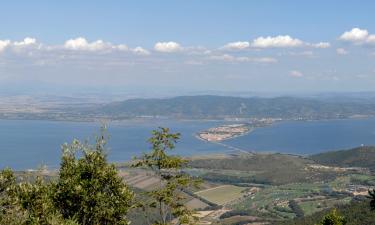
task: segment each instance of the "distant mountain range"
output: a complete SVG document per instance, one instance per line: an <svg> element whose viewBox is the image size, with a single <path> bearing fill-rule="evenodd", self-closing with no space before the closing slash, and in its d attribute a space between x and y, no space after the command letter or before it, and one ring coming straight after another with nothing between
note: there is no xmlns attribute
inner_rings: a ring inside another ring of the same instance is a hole
<svg viewBox="0 0 375 225"><path fill-rule="evenodd" d="M340 99L281 97L268 98L252 97L248 98L221 96L203 95L201 96L185 96L161 99L133 99L107 104L95 110L101 114L115 118L138 117L162 117L175 118L198 119L242 118L247 118L252 117L261 118L268 117L288 119L321 119L344 118L364 116L375 116L375 101L372 99Z"/></svg>

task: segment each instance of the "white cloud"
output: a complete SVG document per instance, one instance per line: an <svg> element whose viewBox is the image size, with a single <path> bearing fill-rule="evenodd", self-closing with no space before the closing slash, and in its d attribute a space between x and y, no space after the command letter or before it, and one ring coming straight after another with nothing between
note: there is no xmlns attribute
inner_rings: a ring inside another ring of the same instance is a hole
<svg viewBox="0 0 375 225"><path fill-rule="evenodd" d="M278 35L280 36L272 37L271 36L265 37L259 37L254 40L253 41L251 45L252 47L261 48L273 48L292 47L298 47L303 46L304 43L300 40L299 39L295 39L289 36L290 35L284 35L286 36Z"/></svg>
<svg viewBox="0 0 375 225"><path fill-rule="evenodd" d="M348 53L348 51L343 48L337 48L336 51L337 54L340 55L347 55Z"/></svg>
<svg viewBox="0 0 375 225"><path fill-rule="evenodd" d="M32 45L36 44L36 42L37 42L35 38L26 37L26 38L23 39L25 40L18 42L14 42L13 44L14 46L18 46L20 47Z"/></svg>
<svg viewBox="0 0 375 225"><path fill-rule="evenodd" d="M128 51L129 50L128 46L124 44L119 44L121 45L117 45L116 48L121 51Z"/></svg>
<svg viewBox="0 0 375 225"><path fill-rule="evenodd" d="M353 42L361 42L366 40L368 36L369 35L367 30L358 28L353 28L352 30L344 32L339 38L341 40Z"/></svg>
<svg viewBox="0 0 375 225"><path fill-rule="evenodd" d="M234 42L228 43L222 47L221 48L221 49L234 50L240 50L245 49L250 47L250 43L245 41L246 42L242 42L241 41L237 42Z"/></svg>
<svg viewBox="0 0 375 225"><path fill-rule="evenodd" d="M11 40L0 40L0 53L2 51L9 46L11 42L9 41Z"/></svg>
<svg viewBox="0 0 375 225"><path fill-rule="evenodd" d="M278 62L278 60L274 58L268 57L253 57L255 58L247 57L236 57L237 61L244 62L249 62L266 63L274 63Z"/></svg>
<svg viewBox="0 0 375 225"><path fill-rule="evenodd" d="M375 44L375 35L369 35L367 38L366 42L369 44Z"/></svg>
<svg viewBox="0 0 375 225"><path fill-rule="evenodd" d="M313 51L307 50L309 51L295 52L290 52L286 55L294 56L298 56L313 57L315 55ZM284 54L279 54L282 55Z"/></svg>
<svg viewBox="0 0 375 225"><path fill-rule="evenodd" d="M344 32L339 38L340 40L349 42L353 43L357 45L375 45L375 34L369 34L369 33L366 29L354 28L352 30Z"/></svg>
<svg viewBox="0 0 375 225"><path fill-rule="evenodd" d="M99 40L89 43L86 39L82 37L77 37L79 38L71 39L67 40L64 45L65 48L71 50L91 51L97 51L104 50L112 48L112 44L104 42L105 41Z"/></svg>
<svg viewBox="0 0 375 225"><path fill-rule="evenodd" d="M37 42L35 38L26 37L21 41L20 41L0 40L0 52L4 50L9 47L11 49L17 51L15 50L19 50L25 47L34 46L32 47L37 46Z"/></svg>
<svg viewBox="0 0 375 225"><path fill-rule="evenodd" d="M326 42L318 42L320 43L312 44L313 47L318 48L329 48L331 46L330 43Z"/></svg>
<svg viewBox="0 0 375 225"><path fill-rule="evenodd" d="M305 75L301 72L297 70L292 70L291 72L290 70L289 76L299 78L304 76Z"/></svg>
<svg viewBox="0 0 375 225"><path fill-rule="evenodd" d="M147 50L139 46L137 47L133 49L132 48L132 52L138 55L150 55L150 52Z"/></svg>
<svg viewBox="0 0 375 225"><path fill-rule="evenodd" d="M251 44L251 47L258 48L287 48L302 47L323 48L328 48L331 46L330 43L326 42L312 43L305 42L301 40L296 38L292 38L291 36L287 35L278 35L280 36L270 37L272 36L264 37L259 37L253 40Z"/></svg>
<svg viewBox="0 0 375 225"><path fill-rule="evenodd" d="M224 55L214 55L209 57L209 59L214 60L229 61L234 61L235 57L231 55L227 54L222 54Z"/></svg>
<svg viewBox="0 0 375 225"><path fill-rule="evenodd" d="M157 42L154 47L154 51L155 50L159 52L170 53L181 51L183 49L179 43L174 42L170 41L172 42Z"/></svg>
<svg viewBox="0 0 375 225"><path fill-rule="evenodd" d="M247 62L264 63L274 63L278 62L278 60L274 58L268 57L236 57L228 54L224 54L222 55L214 55L209 57L210 60L224 61L227 62Z"/></svg>

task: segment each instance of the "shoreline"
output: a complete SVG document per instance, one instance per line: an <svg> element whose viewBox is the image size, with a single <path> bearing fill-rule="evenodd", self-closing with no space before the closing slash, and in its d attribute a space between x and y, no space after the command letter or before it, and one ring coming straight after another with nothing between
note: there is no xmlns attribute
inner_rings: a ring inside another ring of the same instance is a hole
<svg viewBox="0 0 375 225"><path fill-rule="evenodd" d="M254 119L249 122L230 124L219 125L219 126L209 128L205 130L197 132L194 136L200 140L209 142L213 143L217 143L228 140L240 137L248 134L252 132L257 128L265 127L270 126L278 122L285 121L280 118L275 119L273 118L263 118L261 119Z"/></svg>

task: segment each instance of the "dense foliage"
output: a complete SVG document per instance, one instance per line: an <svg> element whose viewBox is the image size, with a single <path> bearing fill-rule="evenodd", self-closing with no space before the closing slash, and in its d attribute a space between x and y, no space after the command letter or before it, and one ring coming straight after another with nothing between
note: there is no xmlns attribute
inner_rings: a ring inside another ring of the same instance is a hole
<svg viewBox="0 0 375 225"><path fill-rule="evenodd" d="M0 224L48 224L52 225L63 224L70 225L74 224L91 225L104 224L102 225L119 224L129 224L126 216L129 209L132 205L133 194L118 175L115 166L107 163L106 157L104 152L106 140L103 135L98 137L94 146L74 140L72 144L67 144L63 145L63 155L59 175L56 180L49 181L45 181L42 176L38 176L34 179L21 180L17 182L15 177L12 171L8 169L2 171L0 175Z"/></svg>
<svg viewBox="0 0 375 225"><path fill-rule="evenodd" d="M338 213L336 209L333 209L332 211L324 216L320 223L320 225L345 225L346 223L346 222L345 218Z"/></svg>
<svg viewBox="0 0 375 225"><path fill-rule="evenodd" d="M53 185L54 190L52 198L55 206L63 216L65 218L73 218L80 224L127 224L126 214L128 210L132 205L133 194L118 175L115 166L107 163L105 153L106 138L103 136L97 137L96 143L94 150L91 145L83 144L76 140L70 145L63 145L63 155L58 180ZM81 158L76 157L78 153L82 154Z"/></svg>
<svg viewBox="0 0 375 225"><path fill-rule="evenodd" d="M149 141L152 146L152 151L137 159L138 161L132 166L136 167L149 168L160 180L159 186L148 193L152 200L143 205L150 206L158 209L159 213L159 218L152 224L163 225L171 224L172 219L176 218L175 224L195 224L196 219L193 215L194 211L189 210L184 203L184 198L182 194L186 188L197 185L199 181L193 179L188 175L180 171L187 163L187 161L177 156L171 156L167 154L167 150L172 150L180 135L179 133L170 133L168 128L161 128L158 130L153 131L153 134Z"/></svg>
<svg viewBox="0 0 375 225"><path fill-rule="evenodd" d="M346 205L340 205L336 206L336 213L340 218L344 217L345 221L345 225L367 225L374 224L375 218L375 213L370 208L368 201L360 201L356 202L352 202ZM319 212L318 212L308 216L287 221L276 223L276 225L313 225L320 224L327 215L330 215L331 210L324 210Z"/></svg>
<svg viewBox="0 0 375 225"><path fill-rule="evenodd" d="M363 146L365 147L360 147L348 150L345 150L326 152L314 155L309 157L318 163L323 165L343 167L359 167L368 168L375 171L375 147L367 146Z"/></svg>

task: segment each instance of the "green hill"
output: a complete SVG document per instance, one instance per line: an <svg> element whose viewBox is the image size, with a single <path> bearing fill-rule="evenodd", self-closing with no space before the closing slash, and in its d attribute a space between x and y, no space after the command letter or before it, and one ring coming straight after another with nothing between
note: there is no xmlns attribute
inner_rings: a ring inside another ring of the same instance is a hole
<svg viewBox="0 0 375 225"><path fill-rule="evenodd" d="M329 166L348 167L361 167L368 168L374 171L375 169L375 147L367 146L363 146L365 147L360 147L348 150L344 150L328 152L313 155L309 158L320 164Z"/></svg>
<svg viewBox="0 0 375 225"><path fill-rule="evenodd" d="M253 97L249 98L221 96L202 95L204 96L185 96L162 99L134 99L108 104L95 110L105 115L118 118L124 117L147 116L160 116L178 118L213 118L236 117L274 117L290 119L291 118L317 119L334 118L343 118L358 115L375 115L375 103L371 102L355 102L351 101L343 102L338 102L326 101L322 99L312 98L279 97L273 98L265 98Z"/></svg>
<svg viewBox="0 0 375 225"><path fill-rule="evenodd" d="M200 169L206 172L199 175L206 180L223 182L228 183L252 183L278 185L299 182L305 182L326 181L334 179L339 173L332 171L312 169L312 168L308 166L314 163L312 160L297 156L282 154L251 154L247 155L236 155L225 158L215 158L211 159L207 158L203 159L194 159L188 165L193 168ZM230 173L227 171L242 171L245 173Z"/></svg>
<svg viewBox="0 0 375 225"><path fill-rule="evenodd" d="M368 225L375 224L375 212L371 211L368 201L362 201L358 202L353 202L347 205L342 205L336 207L339 213L344 216L347 222L346 225ZM329 210L323 210L325 211L318 212L306 217L298 218L291 220L278 223L274 223L277 225L313 225L318 224L325 214L329 212Z"/></svg>

